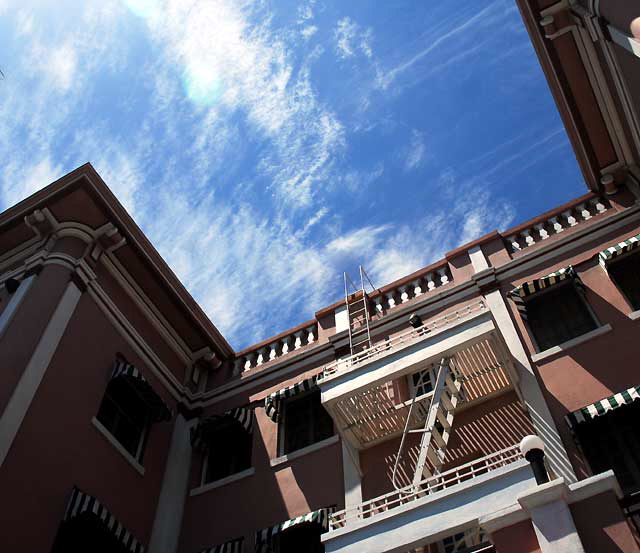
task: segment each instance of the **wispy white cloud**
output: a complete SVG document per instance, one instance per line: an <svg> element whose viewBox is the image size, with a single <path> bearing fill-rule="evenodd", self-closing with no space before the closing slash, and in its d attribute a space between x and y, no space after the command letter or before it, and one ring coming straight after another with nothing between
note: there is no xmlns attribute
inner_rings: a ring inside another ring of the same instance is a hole
<svg viewBox="0 0 640 553"><path fill-rule="evenodd" d="M363 31L360 25L347 16L338 21L334 32L335 46L338 56L343 59L353 57L359 52L363 54L370 59L373 55L372 47L373 33L371 27Z"/></svg>
<svg viewBox="0 0 640 553"><path fill-rule="evenodd" d="M404 167L405 171L411 171L419 167L424 161L426 153L426 148L423 135L418 131L414 129L411 134L410 142L405 152Z"/></svg>
<svg viewBox="0 0 640 553"><path fill-rule="evenodd" d="M300 32L300 33L305 40L306 40L310 39L313 35L317 33L318 29L318 27L314 25L308 25L303 28Z"/></svg>

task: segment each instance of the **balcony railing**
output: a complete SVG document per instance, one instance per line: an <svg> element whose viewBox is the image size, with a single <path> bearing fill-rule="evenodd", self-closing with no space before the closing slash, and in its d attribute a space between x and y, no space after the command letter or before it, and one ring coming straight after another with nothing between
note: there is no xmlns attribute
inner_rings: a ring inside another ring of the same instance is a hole
<svg viewBox="0 0 640 553"><path fill-rule="evenodd" d="M388 512L399 507L416 501L429 495L449 489L478 476L508 465L522 459L519 446L515 445L505 449L438 474L424 479L417 485L411 485L367 501L357 506L331 514L329 520L331 530L343 528L353 521L372 518L379 514Z"/></svg>
<svg viewBox="0 0 640 553"><path fill-rule="evenodd" d="M457 324L473 315L488 310L484 300L478 300L461 309L438 318L428 321L418 328L409 330L386 341L376 344L368 349L326 365L317 380L321 381L334 375L341 371L357 367L388 353L402 349L428 334Z"/></svg>

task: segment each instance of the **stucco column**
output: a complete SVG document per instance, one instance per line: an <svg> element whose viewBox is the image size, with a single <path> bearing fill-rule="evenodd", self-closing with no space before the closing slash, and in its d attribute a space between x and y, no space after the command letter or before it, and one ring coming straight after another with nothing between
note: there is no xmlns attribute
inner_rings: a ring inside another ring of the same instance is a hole
<svg viewBox="0 0 640 553"><path fill-rule="evenodd" d="M43 378L47 368L54 354L72 316L81 296L82 292L73 281L69 281L53 313L23 372L4 411L0 417L0 468L4 462L25 416Z"/></svg>
<svg viewBox="0 0 640 553"><path fill-rule="evenodd" d="M346 439L341 439L342 448L343 470L345 497L345 507L347 510L356 507L362 503L361 476L361 470L359 466L359 453L348 443Z"/></svg>
<svg viewBox="0 0 640 553"><path fill-rule="evenodd" d="M574 522L571 512L567 503L567 487L563 478L552 481L538 486L532 490L518 496L518 502L530 515L534 530L542 553L584 553L584 548Z"/></svg>
<svg viewBox="0 0 640 553"><path fill-rule="evenodd" d="M153 525L149 547L149 553L175 553L178 548L179 538L188 486L191 461L190 429L197 423L197 418L187 420L182 414L178 414L175 421L164 476Z"/></svg>

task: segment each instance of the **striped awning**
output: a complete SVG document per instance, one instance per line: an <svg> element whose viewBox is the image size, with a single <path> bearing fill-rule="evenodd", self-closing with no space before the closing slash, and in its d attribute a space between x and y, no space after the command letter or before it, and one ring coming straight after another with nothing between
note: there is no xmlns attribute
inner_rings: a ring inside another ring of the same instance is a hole
<svg viewBox="0 0 640 553"><path fill-rule="evenodd" d="M125 358L118 354L115 361L111 377L112 380L120 379L124 379L133 386L136 391L141 398L149 407L151 412L151 416L154 422L169 421L172 417L171 411L166 405L160 396L154 390L135 366L127 362Z"/></svg>
<svg viewBox="0 0 640 553"><path fill-rule="evenodd" d="M100 501L74 486L64 517L63 521L69 521L85 513L90 513L96 516L108 529L111 533L126 549L132 553L144 553L145 549L141 542L134 537L109 511Z"/></svg>
<svg viewBox="0 0 640 553"><path fill-rule="evenodd" d="M575 411L566 416L567 423L572 428L583 422L591 420L623 405L630 404L640 399L640 386L636 386L614 395L598 401L592 404Z"/></svg>
<svg viewBox="0 0 640 553"><path fill-rule="evenodd" d="M605 267L612 261L624 254L640 247L640 234L632 237L604 250L599 253L599 261L602 266Z"/></svg>
<svg viewBox="0 0 640 553"><path fill-rule="evenodd" d="M570 279L578 280L577 274L572 266L568 266L552 273L541 278L526 282L513 289L510 294L515 304L523 319L527 319L526 312L526 299L536 293Z"/></svg>
<svg viewBox="0 0 640 553"><path fill-rule="evenodd" d="M212 415L201 420L195 427L191 429L191 443L193 448L205 452L209 447L211 434L222 422L230 420L236 422L246 432L251 433L253 428L253 409L246 407L238 407L219 415Z"/></svg>
<svg viewBox="0 0 640 553"><path fill-rule="evenodd" d="M280 405L283 400L303 392L311 390L316 387L316 382L319 375L315 375L309 378L273 393L265 398L265 410L268 417L274 422L278 422L280 414Z"/></svg>
<svg viewBox="0 0 640 553"><path fill-rule="evenodd" d="M244 538L238 538L203 550L199 553L242 553L243 547Z"/></svg>
<svg viewBox="0 0 640 553"><path fill-rule="evenodd" d="M328 508L323 508L298 517L297 517L259 531L256 534L256 553L271 553L271 543L275 536L293 527L301 524L310 523L318 524L321 528L321 533L328 531L329 525L329 516L334 509Z"/></svg>

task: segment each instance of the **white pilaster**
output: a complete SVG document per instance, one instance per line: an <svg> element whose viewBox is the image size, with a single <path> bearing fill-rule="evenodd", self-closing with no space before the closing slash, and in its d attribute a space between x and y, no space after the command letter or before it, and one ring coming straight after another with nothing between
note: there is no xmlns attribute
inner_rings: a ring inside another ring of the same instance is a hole
<svg viewBox="0 0 640 553"><path fill-rule="evenodd" d="M479 245L473 248L468 250L468 254L470 258L475 274L489 268L488 262Z"/></svg>
<svg viewBox="0 0 640 553"><path fill-rule="evenodd" d="M149 553L173 553L177 551L183 516L185 500L188 489L191 458L190 429L197 423L197 419L187 421L182 415L178 413L174 426L163 480L150 539Z"/></svg>
<svg viewBox="0 0 640 553"><path fill-rule="evenodd" d="M359 464L359 453L350 445L346 439L341 439L342 447L343 472L345 495L345 508L350 509L362 504L361 475L361 470Z"/></svg>
<svg viewBox="0 0 640 553"><path fill-rule="evenodd" d="M336 333L338 333L347 330L349 326L348 310L346 305L342 305L336 308L334 312L336 328L335 329Z"/></svg>
<svg viewBox="0 0 640 553"><path fill-rule="evenodd" d="M2 466L27 412L37 392L39 386L77 305L82 293L75 283L69 282L34 351L24 370L0 419L0 467Z"/></svg>
<svg viewBox="0 0 640 553"><path fill-rule="evenodd" d="M584 553L584 548L578 533L567 502L567 489L564 479L561 478L538 486L531 491L518 496L518 502L530 515L534 530L542 553Z"/></svg>
<svg viewBox="0 0 640 553"><path fill-rule="evenodd" d="M37 275L31 275L21 281L20 285L10 298L7 305L0 315L0 341L23 299Z"/></svg>

